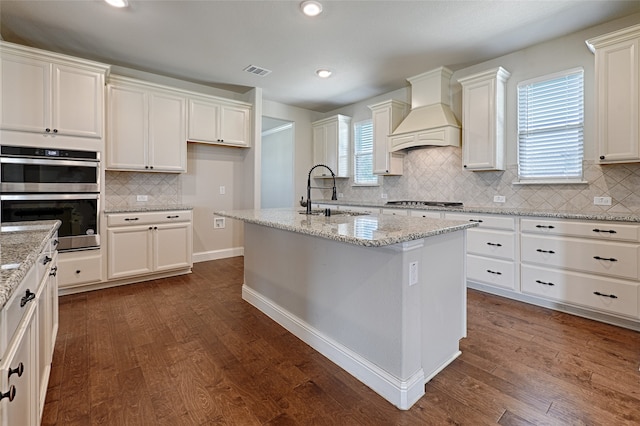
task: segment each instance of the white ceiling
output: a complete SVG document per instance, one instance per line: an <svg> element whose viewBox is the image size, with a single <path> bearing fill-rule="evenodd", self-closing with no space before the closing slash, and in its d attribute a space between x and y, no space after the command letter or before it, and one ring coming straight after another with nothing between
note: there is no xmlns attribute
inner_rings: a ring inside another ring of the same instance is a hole
<svg viewBox="0 0 640 426"><path fill-rule="evenodd" d="M0 33L5 40L241 92L250 87L262 87L263 98L322 112L407 86L406 78L443 65L454 70L614 19L640 12L640 0L472 0L353 1L341 0L323 1L324 12L314 19L300 14L299 1L191 0L175 1L131 0L127 9L114 9L99 0L19 0L0 0ZM272 73L262 78L242 70L251 64L270 69ZM319 80L314 72L324 66L335 72L329 79Z"/></svg>

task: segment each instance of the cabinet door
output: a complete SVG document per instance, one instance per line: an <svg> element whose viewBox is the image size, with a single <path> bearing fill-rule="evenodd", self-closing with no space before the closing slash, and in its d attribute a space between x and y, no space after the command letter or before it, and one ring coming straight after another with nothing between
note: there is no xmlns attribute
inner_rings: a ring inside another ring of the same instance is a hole
<svg viewBox="0 0 640 426"><path fill-rule="evenodd" d="M153 271L152 258L152 228L148 226L137 226L133 227L112 228L107 230L108 244L108 279L127 277L133 275L146 274Z"/></svg>
<svg viewBox="0 0 640 426"><path fill-rule="evenodd" d="M326 133L327 131L326 126L313 126L313 157L314 165L321 164L325 164L326 160ZM326 177L328 171L324 168L316 168L313 173L313 177Z"/></svg>
<svg viewBox="0 0 640 426"><path fill-rule="evenodd" d="M179 268L188 267L192 265L192 228L190 223L175 223L173 224L164 224L154 227L155 240L154 249L154 267L155 271L161 271Z"/></svg>
<svg viewBox="0 0 640 426"><path fill-rule="evenodd" d="M162 171L181 172L186 171L186 113L185 108L186 102L185 98L166 93L149 93L149 144L148 167L155 171Z"/></svg>
<svg viewBox="0 0 640 426"><path fill-rule="evenodd" d="M59 134L98 138L102 138L103 122L103 109L104 75L98 72L82 68L53 64L53 102L51 127Z"/></svg>
<svg viewBox="0 0 640 426"><path fill-rule="evenodd" d="M219 121L220 113L220 105L216 103L209 101L197 99L189 99L188 130L187 140L195 142L202 142L217 143L220 139L220 125Z"/></svg>
<svg viewBox="0 0 640 426"><path fill-rule="evenodd" d="M250 146L250 109L233 105L226 105L222 104L220 108L220 136L223 143L241 146Z"/></svg>
<svg viewBox="0 0 640 426"><path fill-rule="evenodd" d="M465 86L463 90L463 160L464 168L468 170L478 170L495 169L496 148L495 143L495 120L494 89L492 80Z"/></svg>
<svg viewBox="0 0 640 426"><path fill-rule="evenodd" d="M108 127L107 150L107 169L120 170L144 170L146 165L148 136L147 97L144 90L132 87L108 86Z"/></svg>
<svg viewBox="0 0 640 426"><path fill-rule="evenodd" d="M632 161L640 161L640 124L639 120L640 112L640 75L640 39L636 38L601 48L596 51L597 106L598 110L597 131L598 136L601 162Z"/></svg>
<svg viewBox="0 0 640 426"><path fill-rule="evenodd" d="M389 157L387 136L390 132L390 107L372 111L373 133L373 142L374 146L373 153L373 174L384 174L389 173Z"/></svg>
<svg viewBox="0 0 640 426"><path fill-rule="evenodd" d="M0 95L1 111L1 128L11 130L43 133L50 125L50 106L51 102L50 95L51 91L50 82L51 67L50 63L38 60L5 54L0 59L1 91Z"/></svg>
<svg viewBox="0 0 640 426"><path fill-rule="evenodd" d="M37 332L36 315L31 316L29 323L24 329L24 334L19 335L16 343L15 350L10 349L8 358L2 361L0 384L0 391L4 393L14 388L16 397L11 401L7 398L3 398L0 402L1 409L0 418L4 418L4 425L33 425L38 424L37 417L38 395L35 386L36 372L36 359L35 355L36 347L35 336Z"/></svg>

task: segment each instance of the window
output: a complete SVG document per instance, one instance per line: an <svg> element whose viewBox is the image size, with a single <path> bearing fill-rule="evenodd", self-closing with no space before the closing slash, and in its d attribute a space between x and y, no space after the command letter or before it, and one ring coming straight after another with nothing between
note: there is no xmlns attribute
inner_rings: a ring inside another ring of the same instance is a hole
<svg viewBox="0 0 640 426"><path fill-rule="evenodd" d="M378 185L378 177L373 174L373 126L371 120L359 122L354 124L354 185Z"/></svg>
<svg viewBox="0 0 640 426"><path fill-rule="evenodd" d="M583 110L583 69L575 69L522 82L518 86L518 173L520 182L539 183L555 183L582 182L583 138L584 115Z"/></svg>

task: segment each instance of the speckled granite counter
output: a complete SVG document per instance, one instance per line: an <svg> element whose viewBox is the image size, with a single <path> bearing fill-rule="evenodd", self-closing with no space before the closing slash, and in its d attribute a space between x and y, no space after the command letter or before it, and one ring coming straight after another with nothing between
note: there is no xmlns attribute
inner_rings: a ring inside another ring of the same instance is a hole
<svg viewBox="0 0 640 426"><path fill-rule="evenodd" d="M194 210L192 206L185 205L179 204L181 205L149 205L131 206L127 206L111 207L104 210L105 214L125 213L134 212L144 212L167 211Z"/></svg>
<svg viewBox="0 0 640 426"><path fill-rule="evenodd" d="M640 215L629 213L599 213L560 211L550 211L530 209L525 209L490 207L477 207L473 206L453 207L421 206L386 205L386 203L381 203L361 201L356 201L312 200L313 203L332 205L349 206L368 207L380 209L422 210L450 212L491 214L518 216L542 217L564 219L589 220L608 221L640 222Z"/></svg>
<svg viewBox="0 0 640 426"><path fill-rule="evenodd" d="M2 223L0 237L0 309L6 304L15 289L35 262L49 240L53 236L60 226L60 221L33 221L35 222Z"/></svg>
<svg viewBox="0 0 640 426"><path fill-rule="evenodd" d="M477 226L477 224L459 221L422 218L379 215L358 215L338 214L330 216L301 214L302 209L265 209L263 210L241 210L218 212L214 214L274 228L325 238L352 244L370 247L376 247L395 244L420 239Z"/></svg>

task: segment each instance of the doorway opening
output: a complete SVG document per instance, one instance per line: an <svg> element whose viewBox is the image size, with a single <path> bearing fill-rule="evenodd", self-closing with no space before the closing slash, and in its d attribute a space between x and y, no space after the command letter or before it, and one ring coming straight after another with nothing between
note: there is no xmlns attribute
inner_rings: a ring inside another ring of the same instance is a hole
<svg viewBox="0 0 640 426"><path fill-rule="evenodd" d="M262 125L261 182L261 208L273 208L292 207L294 203L294 184L293 180L294 172L294 131L293 122L262 116Z"/></svg>

